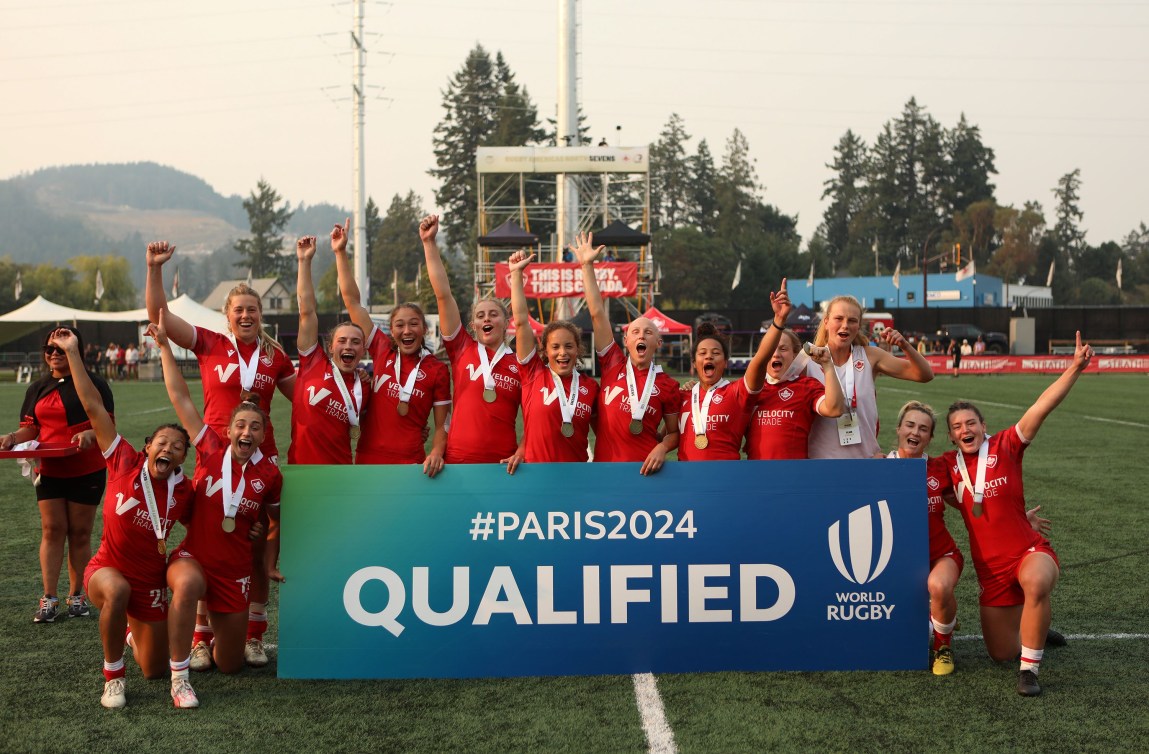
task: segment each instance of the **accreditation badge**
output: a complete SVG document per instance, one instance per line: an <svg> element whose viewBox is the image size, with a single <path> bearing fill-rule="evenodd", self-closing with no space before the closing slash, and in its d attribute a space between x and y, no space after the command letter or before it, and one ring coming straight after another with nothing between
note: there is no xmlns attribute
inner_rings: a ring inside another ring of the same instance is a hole
<svg viewBox="0 0 1149 754"><path fill-rule="evenodd" d="M847 446L860 444L862 440L856 414L852 412L846 412L837 418L837 428L839 440L841 446Z"/></svg>

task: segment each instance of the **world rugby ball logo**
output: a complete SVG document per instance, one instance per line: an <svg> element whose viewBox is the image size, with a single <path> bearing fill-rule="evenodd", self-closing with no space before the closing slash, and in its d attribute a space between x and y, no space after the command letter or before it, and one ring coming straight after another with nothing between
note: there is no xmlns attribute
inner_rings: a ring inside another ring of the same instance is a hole
<svg viewBox="0 0 1149 754"><path fill-rule="evenodd" d="M880 576L887 566L893 549L893 527L887 501L881 500L874 505L867 505L852 511L845 521L836 521L828 528L828 543L832 560L839 573L850 582L861 585L872 582ZM849 561L843 556L843 538ZM877 508L878 521L874 520L873 510ZM878 550L876 563L874 563L875 548ZM845 532L841 531L845 522Z"/></svg>

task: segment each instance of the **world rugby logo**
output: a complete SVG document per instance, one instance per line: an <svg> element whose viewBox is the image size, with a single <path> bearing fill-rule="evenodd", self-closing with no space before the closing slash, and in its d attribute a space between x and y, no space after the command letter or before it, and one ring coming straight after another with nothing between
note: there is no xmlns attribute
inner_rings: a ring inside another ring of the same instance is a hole
<svg viewBox="0 0 1149 754"><path fill-rule="evenodd" d="M893 527L887 501L881 500L876 503L880 523L874 521L872 504L851 511L846 521L846 541L849 558L848 566L843 556L841 521L836 521L828 528L828 540L831 557L839 573L851 583L866 584L878 578L887 566L893 549ZM876 539L880 539L877 563L873 564Z"/></svg>

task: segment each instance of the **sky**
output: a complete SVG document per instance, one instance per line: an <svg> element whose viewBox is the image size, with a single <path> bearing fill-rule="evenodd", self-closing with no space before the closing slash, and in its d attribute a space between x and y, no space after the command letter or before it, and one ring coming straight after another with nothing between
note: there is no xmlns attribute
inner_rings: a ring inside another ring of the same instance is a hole
<svg viewBox="0 0 1149 754"><path fill-rule="evenodd" d="M1082 223L1090 243L1121 239L1149 217L1144 178L1149 168L1149 0L584 0L579 3L579 100L595 138L626 146L653 143L673 112L683 117L693 149L703 137L718 158L735 127L747 136L766 200L799 219L799 230L808 241L826 208L821 196L836 142L850 128L869 144L912 96L947 128L964 113L996 154L997 200L1003 205L1039 200L1051 225L1058 178L1080 168ZM61 0L0 0L0 179L62 164L155 161L201 177L221 193L247 195L263 177L291 203L352 205L351 3L314 0ZM501 52L546 119L556 110L558 0L398 0L366 3L367 83L366 186L380 205L413 188L434 211L432 132L442 116L442 90L476 44Z"/></svg>

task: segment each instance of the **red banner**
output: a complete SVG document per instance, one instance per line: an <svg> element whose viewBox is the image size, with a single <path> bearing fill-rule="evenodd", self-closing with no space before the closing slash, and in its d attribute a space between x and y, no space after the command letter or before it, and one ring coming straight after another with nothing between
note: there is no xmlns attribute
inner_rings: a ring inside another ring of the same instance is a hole
<svg viewBox="0 0 1149 754"><path fill-rule="evenodd" d="M1071 363L1072 357L1066 355L986 356L962 356L960 367L962 373L977 374L1062 373ZM1149 373L1149 355L1095 355L1086 372L1117 373ZM953 372L952 358L948 356L926 356L936 375Z"/></svg>
<svg viewBox="0 0 1149 754"><path fill-rule="evenodd" d="M580 297L584 295L581 269L577 263L535 263L524 269L524 287L527 298L549 298ZM595 275L602 297L634 297L637 290L637 262L608 262L594 264ZM511 294L509 279L509 269L507 263L495 263L495 295L501 298L509 298Z"/></svg>

